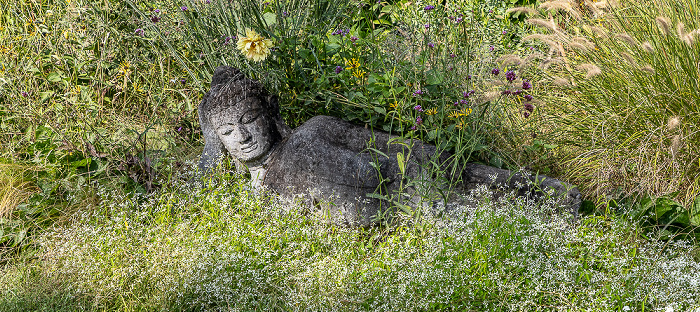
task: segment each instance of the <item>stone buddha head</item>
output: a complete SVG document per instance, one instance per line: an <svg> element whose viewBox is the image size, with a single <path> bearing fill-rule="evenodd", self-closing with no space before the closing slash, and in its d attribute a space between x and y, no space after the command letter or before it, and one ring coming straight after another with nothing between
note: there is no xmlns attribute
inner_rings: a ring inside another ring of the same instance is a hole
<svg viewBox="0 0 700 312"><path fill-rule="evenodd" d="M223 66L216 69L212 81L211 90L206 96L199 109L200 121L205 139L205 153L218 154L228 152L237 162L247 166L257 166L267 157L275 145L285 137L289 130L280 115L278 101L276 97L267 93L259 82L246 78L238 69ZM203 152L202 161L206 158Z"/></svg>

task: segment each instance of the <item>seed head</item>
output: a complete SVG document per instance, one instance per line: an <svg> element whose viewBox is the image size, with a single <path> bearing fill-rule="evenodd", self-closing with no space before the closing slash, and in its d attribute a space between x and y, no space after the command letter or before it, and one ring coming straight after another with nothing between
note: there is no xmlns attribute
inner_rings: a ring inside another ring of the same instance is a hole
<svg viewBox="0 0 700 312"><path fill-rule="evenodd" d="M506 13L511 13L515 12L524 14L537 15L538 15L538 11L536 9L529 7L515 7L507 10L506 9Z"/></svg>
<svg viewBox="0 0 700 312"><path fill-rule="evenodd" d="M594 64L581 64L577 66L578 69L585 70L586 72L586 79L589 79L595 76L602 74L602 72L600 68Z"/></svg>
<svg viewBox="0 0 700 312"><path fill-rule="evenodd" d="M504 66L516 65L520 65L522 61L520 57L514 54L509 54L501 57L496 61L500 63Z"/></svg>
<svg viewBox="0 0 700 312"><path fill-rule="evenodd" d="M660 28L664 35L668 35L671 33L670 28L670 22L668 18L662 16L658 16L655 20Z"/></svg>
<svg viewBox="0 0 700 312"><path fill-rule="evenodd" d="M629 35L625 33L620 33L615 35L615 38L617 38L623 41L629 45L630 46L636 46L637 44L635 39Z"/></svg>
<svg viewBox="0 0 700 312"><path fill-rule="evenodd" d="M570 84L568 80L564 78L558 77L554 77L552 83L557 86L564 87L569 86Z"/></svg>
<svg viewBox="0 0 700 312"><path fill-rule="evenodd" d="M646 65L642 67L641 70L650 74L654 74L655 72L655 71L651 65Z"/></svg>
<svg viewBox="0 0 700 312"><path fill-rule="evenodd" d="M681 121L679 116L674 116L670 118L669 118L667 122L667 126L668 130L673 130L679 126Z"/></svg>
<svg viewBox="0 0 700 312"><path fill-rule="evenodd" d="M533 19L527 19L526 22L527 23L537 26L543 27L548 29L553 32L557 30L555 25L554 23L544 19L539 19L535 18Z"/></svg>
<svg viewBox="0 0 700 312"><path fill-rule="evenodd" d="M641 46L645 51L650 53L654 51L654 49L650 42L646 41L644 42L643 42Z"/></svg>
<svg viewBox="0 0 700 312"><path fill-rule="evenodd" d="M682 147L680 135L674 135L672 138L671 147L671 151L673 156L675 157L681 147Z"/></svg>

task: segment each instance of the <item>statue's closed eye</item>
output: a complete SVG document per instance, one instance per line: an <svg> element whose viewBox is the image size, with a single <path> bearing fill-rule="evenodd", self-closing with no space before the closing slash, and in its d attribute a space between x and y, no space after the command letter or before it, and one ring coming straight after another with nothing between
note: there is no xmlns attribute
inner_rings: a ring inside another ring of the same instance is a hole
<svg viewBox="0 0 700 312"><path fill-rule="evenodd" d="M241 116L240 121L241 123L246 124L251 122L258 118L261 115L262 111L261 109L255 109L257 110L252 110L247 112Z"/></svg>

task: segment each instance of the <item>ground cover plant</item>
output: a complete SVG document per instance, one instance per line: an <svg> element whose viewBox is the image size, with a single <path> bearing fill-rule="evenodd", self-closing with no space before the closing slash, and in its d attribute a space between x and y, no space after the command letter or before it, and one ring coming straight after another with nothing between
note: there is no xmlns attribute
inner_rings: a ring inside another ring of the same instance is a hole
<svg viewBox="0 0 700 312"><path fill-rule="evenodd" d="M693 82L682 77L697 75L692 66L697 60L695 10L680 10L670 2L648 0L639 6L624 2L612 8L603 3L554 1L332 2L321 0L260 1L107 1L98 3L75 1L0 1L0 139L0 310L498 310L692 311L700 307L700 252L692 235L695 225L693 143ZM599 209L574 221L555 213L553 203L485 201L476 207L467 207L445 220L441 216L401 214L394 223L367 229L351 229L325 223L301 206L247 190L246 178L223 171L211 181L197 181L191 168L202 146L195 109L213 69L220 64L236 65L281 96L284 117L293 127L318 114L329 114L409 138L421 138L457 155L452 162L476 161L513 169L523 167L568 177L580 184ZM637 26L643 28L654 51L681 51L648 60ZM656 75L642 65L637 72L626 67L632 61L618 50L638 47L627 54L640 65L645 59ZM624 178L610 178L605 168L624 168ZM545 34L531 34L533 24L557 29ZM595 37L593 26L614 35ZM645 109L647 123L632 122ZM667 35L658 16L669 18ZM634 15L640 23L618 23ZM618 198L635 193L641 200ZM260 43L256 51L245 46Z"/></svg>

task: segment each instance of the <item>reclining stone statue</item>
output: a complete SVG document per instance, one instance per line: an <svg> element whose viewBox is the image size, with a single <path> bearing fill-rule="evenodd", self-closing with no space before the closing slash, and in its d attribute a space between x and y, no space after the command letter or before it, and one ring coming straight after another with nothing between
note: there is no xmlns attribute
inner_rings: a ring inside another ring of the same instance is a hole
<svg viewBox="0 0 700 312"><path fill-rule="evenodd" d="M210 172L227 154L232 157L239 171L250 170L251 184L256 188L264 186L279 194L290 198L301 195L306 204L319 209L330 218L345 224L366 226L371 224L392 204L408 207L420 201L417 197L431 191L440 177L430 176L431 172L425 166L442 162L450 155L440 154L435 146L416 140L410 141L379 131L373 131L330 116L315 116L293 131L281 119L277 98L267 92L259 82L246 78L238 69L223 66L216 69L208 92L199 107L199 116L205 144L199 165L201 173ZM520 195L526 196L533 193L532 178L523 174L513 174L506 170L475 164L468 164L456 175L461 177L462 192L474 188L480 184L500 184L512 188ZM558 180L548 178L537 185L542 190L550 189L555 196L563 196L563 204L576 216L581 196L575 188L569 188ZM413 196L400 195L399 191L409 193ZM369 195L383 193L385 197ZM409 180L414 182L405 188Z"/></svg>

